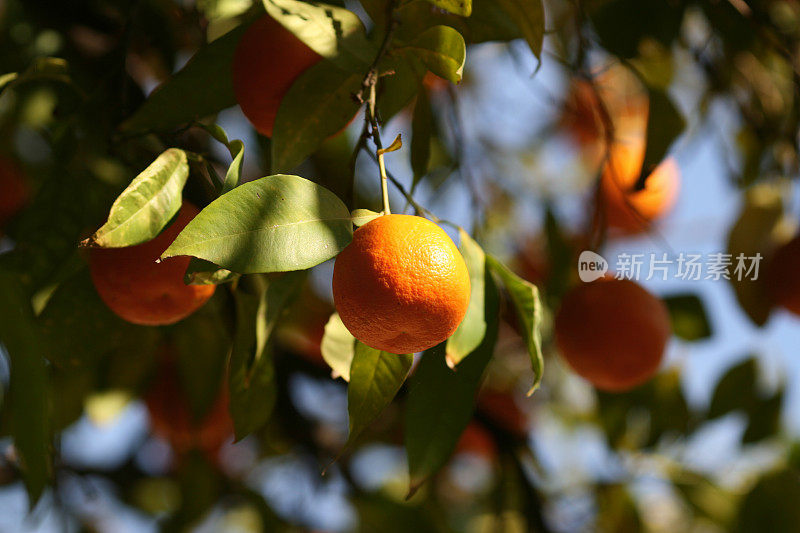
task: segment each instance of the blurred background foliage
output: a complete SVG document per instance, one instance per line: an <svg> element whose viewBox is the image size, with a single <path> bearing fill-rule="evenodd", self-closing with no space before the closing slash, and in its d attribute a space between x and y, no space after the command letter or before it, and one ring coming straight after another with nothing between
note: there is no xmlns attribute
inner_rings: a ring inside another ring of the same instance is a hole
<svg viewBox="0 0 800 533"><path fill-rule="evenodd" d="M314 268L279 322L269 347L274 396L261 407L259 429L234 445L220 380L237 331L236 313L251 307L260 287L240 287L242 296L220 289L204 309L172 327L146 328L125 323L104 307L91 282L78 244L104 222L112 201L134 177L168 146L200 153L208 164L192 161L185 196L201 207L215 197L209 168L224 177L231 154L192 119L222 125L248 146L243 171L246 180L270 174L271 139L255 134L235 107L215 116L183 117L186 124L132 133L119 125L140 113L150 92L186 64L196 51L251 19L264 8L251 0L0 0L0 175L23 175L23 188L0 182L0 203L19 196L21 208L1 221L0 268L21 277L23 286L0 282L0 331L9 356L1 360L0 527L8 530L139 531L196 528L201 531L800 531L799 409L787 409L799 375L768 353L787 352L796 359L798 324L785 311L775 311L752 284L718 282L726 298L700 284L653 285L647 287L665 297L675 334L658 377L626 394L597 392L556 358L549 322L565 291L575 282L575 261L581 249L653 251L686 246L685 236L717 228L709 241L714 251L770 253L795 232L796 192L791 180L798 175L798 126L800 122L800 2L794 0L472 0L472 17L464 18L419 0L404 2L399 33L416 25L446 24L458 29L469 47L463 81L458 85L400 70L383 80L379 99L387 139L397 131L412 139L389 160L390 170L421 205L470 229L486 250L507 259L521 276L539 285L545 302L544 345L548 368L540 392L525 397L532 378L519 327L505 305L498 340L470 421L446 467L408 501L402 411L405 387L379 419L331 466L347 438L346 382L334 378L319 351L326 322L333 310L329 293L330 263ZM679 158L685 187L673 217L634 237L616 234L596 217L595 187L618 116L647 131L646 173L669 153ZM298 171L358 206L379 209L375 164L365 155L353 161L361 121L326 141L299 165ZM383 26L384 0L331 2L356 12L377 41ZM181 379L175 397L158 397L158 359L167 350ZM203 430L184 433L158 417L182 401ZM226 63L196 75L184 89L226 84L230 67ZM166 120L185 112L180 100L166 101L153 112ZM738 332L759 326L779 330L770 338ZM16 448L43 461L25 465ZM586 107L578 88L602 104ZM712 150L714 165L694 165ZM40 500L28 514L26 493ZM545 21L537 27L535 13L541 8Z"/></svg>

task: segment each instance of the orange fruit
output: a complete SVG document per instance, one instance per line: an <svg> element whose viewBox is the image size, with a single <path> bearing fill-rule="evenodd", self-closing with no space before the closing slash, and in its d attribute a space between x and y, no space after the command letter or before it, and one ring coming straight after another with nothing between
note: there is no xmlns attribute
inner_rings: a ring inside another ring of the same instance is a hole
<svg viewBox="0 0 800 533"><path fill-rule="evenodd" d="M471 454L482 458L487 461L492 462L498 457L497 445L492 435L486 429L476 422L471 421L466 427L462 433L456 445L454 454Z"/></svg>
<svg viewBox="0 0 800 533"><path fill-rule="evenodd" d="M157 376L145 395L145 401L150 417L150 421L152 432L167 441L178 454L183 454L193 449L200 450L214 457L225 442L231 439L234 429L228 410L228 396L224 384L215 402L200 419L193 416L180 381L174 362L168 359L161 363Z"/></svg>
<svg viewBox="0 0 800 533"><path fill-rule="evenodd" d="M527 418L518 405L512 392L494 390L485 388L481 390L477 400L477 409L499 427L518 438L522 438L526 435L528 425Z"/></svg>
<svg viewBox="0 0 800 533"><path fill-rule="evenodd" d="M451 239L439 226L422 217L394 214L379 217L356 230L352 241L336 258L333 276L333 293L335 306L348 330L360 341L376 349L399 354L419 352L436 345L448 338L464 318L470 299L470 279L464 260Z"/></svg>
<svg viewBox="0 0 800 533"><path fill-rule="evenodd" d="M22 172L15 162L6 158L0 158L0 228L22 209L27 203L29 198L30 192L26 181Z"/></svg>
<svg viewBox="0 0 800 533"><path fill-rule="evenodd" d="M627 233L636 233L646 230L651 223L671 210L677 199L680 186L680 170L674 158L669 157L656 167L646 179L643 190L634 190L643 164L645 152L644 140L625 143L616 143L611 146L601 177L601 188L604 211L608 225Z"/></svg>
<svg viewBox="0 0 800 533"><path fill-rule="evenodd" d="M649 109L649 103L646 90L636 76L630 70L618 63L613 63L600 69L593 77L592 81L576 78L572 79L560 118L560 123L581 147L593 149L600 148L605 141L605 126L602 115L602 104L614 129L614 139L640 138L645 136Z"/></svg>
<svg viewBox="0 0 800 533"><path fill-rule="evenodd" d="M190 315L204 304L214 293L216 285L184 285L184 275L191 259L187 256L169 258L159 263L155 262L182 230L199 211L197 207L184 201L176 219L157 237L143 244L122 248L95 248L90 251L89 261L91 276L98 294L110 309L122 318L135 324L148 325L164 325L174 323Z"/></svg>
<svg viewBox="0 0 800 533"><path fill-rule="evenodd" d="M602 278L593 282L580 285L565 295L555 319L555 340L560 353L574 371L600 389L613 392L625 391L646 382L656 373L661 363L666 345L670 337L670 319L664 303L633 281Z"/></svg>
<svg viewBox="0 0 800 533"><path fill-rule="evenodd" d="M322 57L315 52L267 14L255 21L247 30L238 44L234 55L232 67L233 86L236 99L243 113L260 134L271 137L276 116L282 99L293 83L302 73L320 61Z"/></svg>
<svg viewBox="0 0 800 533"><path fill-rule="evenodd" d="M765 284L769 296L774 304L783 307L794 314L800 316L800 279L796 276L800 266L800 234L788 242L777 248L767 264L765 270Z"/></svg>

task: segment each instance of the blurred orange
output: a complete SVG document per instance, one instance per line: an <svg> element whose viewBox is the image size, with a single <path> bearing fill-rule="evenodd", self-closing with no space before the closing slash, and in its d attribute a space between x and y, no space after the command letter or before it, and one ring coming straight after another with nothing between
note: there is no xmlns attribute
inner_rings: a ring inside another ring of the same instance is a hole
<svg viewBox="0 0 800 533"><path fill-rule="evenodd" d="M613 140L622 140L644 138L646 133L649 105L646 89L635 75L627 68L618 63L612 63L603 67L594 73L591 80L576 78L571 80L569 90L560 119L560 124L573 138L577 143L594 157L601 157L606 138L606 126L611 126L614 130Z"/></svg>
<svg viewBox="0 0 800 533"><path fill-rule="evenodd" d="M635 190L645 156L644 139L624 143L616 143L611 146L601 179L601 198L604 203L603 210L609 227L618 229L626 233L634 233L645 231L651 223L671 210L676 202L680 186L680 170L674 158L669 157L656 167L651 174L646 177L643 190Z"/></svg>
<svg viewBox="0 0 800 533"><path fill-rule="evenodd" d="M0 235L4 225L28 203L30 195L29 187L22 171L19 167L16 162L6 157L0 157Z"/></svg>
<svg viewBox="0 0 800 533"><path fill-rule="evenodd" d="M795 315L800 316L800 279L797 274L800 269L800 234L775 250L768 262L765 269L765 285L767 289L768 295L774 304L783 307Z"/></svg>
<svg viewBox="0 0 800 533"><path fill-rule="evenodd" d="M179 377L175 362L169 357L165 357L160 363L156 377L145 396L153 433L168 441L176 453L180 456L192 450L199 450L205 453L210 459L214 460L223 444L233 437L233 423L228 412L228 398L227 387L223 384L216 400L202 417L196 418L192 413Z"/></svg>
<svg viewBox="0 0 800 533"><path fill-rule="evenodd" d="M467 426L462 433L460 438L456 446L455 453L459 454L463 453L476 455L490 462L494 462L498 456L497 446L491 434L477 422L472 421Z"/></svg>
<svg viewBox="0 0 800 533"><path fill-rule="evenodd" d="M671 332L670 320L665 304L638 284L630 280L619 280L608 277L579 285L565 296L555 318L555 340L560 353L574 371L600 389L613 392L625 391L644 383L656 373L661 363Z"/></svg>

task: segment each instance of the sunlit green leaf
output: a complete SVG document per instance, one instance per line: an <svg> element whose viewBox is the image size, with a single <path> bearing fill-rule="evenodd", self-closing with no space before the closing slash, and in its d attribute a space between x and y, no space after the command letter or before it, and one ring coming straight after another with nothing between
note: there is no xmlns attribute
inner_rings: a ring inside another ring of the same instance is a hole
<svg viewBox="0 0 800 533"><path fill-rule="evenodd" d="M182 191L189 174L189 168L186 154L183 150L171 148L160 155L154 162L138 175L120 195L111 207L108 220L86 243L92 245L103 247L124 247L139 244L153 239L179 211L182 203Z"/></svg>
<svg viewBox="0 0 800 533"><path fill-rule="evenodd" d="M537 389L543 376L544 366L541 344L541 335L540 328L542 317L542 308L538 288L534 285L524 280L515 274L493 256L487 254L486 259L489 267L501 280L510 297L519 318L523 335L531 361L534 377L534 382L527 395L531 395Z"/></svg>
<svg viewBox="0 0 800 533"><path fill-rule="evenodd" d="M413 362L413 354L397 355L371 348L360 342L356 342L353 359L351 364L348 391L349 434L346 446L352 444L366 427L388 406L404 382Z"/></svg>
<svg viewBox="0 0 800 533"><path fill-rule="evenodd" d="M193 257L190 261L184 276L184 283L198 285L207 285L211 284L216 285L231 282L239 278L239 274L230 271L219 267L213 263Z"/></svg>
<svg viewBox="0 0 800 533"><path fill-rule="evenodd" d="M354 354L356 340L348 330L337 313L333 313L325 326L324 333L321 343L321 351L323 358L331 368L335 376L340 376L346 381L350 381L350 371Z"/></svg>
<svg viewBox="0 0 800 533"><path fill-rule="evenodd" d="M362 226L381 216L382 216L383 212L379 213L369 210L365 209L355 209L351 214L353 224L357 227Z"/></svg>
<svg viewBox="0 0 800 533"><path fill-rule="evenodd" d="M296 176L276 175L249 182L216 199L189 223L161 257L188 255L201 258L238 273L274 272L306 269L334 257L349 243L352 237L352 226L348 209L333 193L308 180Z"/></svg>
<svg viewBox="0 0 800 533"><path fill-rule="evenodd" d="M460 33L451 27L443 25L438 25L428 29L401 47L402 50L413 53L435 74L454 83L461 82L466 53L465 41Z"/></svg>
<svg viewBox="0 0 800 533"><path fill-rule="evenodd" d="M342 68L362 75L377 53L373 44L367 40L363 24L356 14L342 7L321 3L310 3L297 0L262 0L267 13L318 54L334 62Z"/></svg>
<svg viewBox="0 0 800 533"><path fill-rule="evenodd" d="M457 365L480 345L486 333L487 321L484 314L485 308L486 290L497 290L493 287L486 287L484 282L486 271L486 258L482 248L461 228L459 234L460 243L459 249L466 263L470 275L471 295L468 309L464 319L452 336L447 340L446 349L446 354L449 364Z"/></svg>

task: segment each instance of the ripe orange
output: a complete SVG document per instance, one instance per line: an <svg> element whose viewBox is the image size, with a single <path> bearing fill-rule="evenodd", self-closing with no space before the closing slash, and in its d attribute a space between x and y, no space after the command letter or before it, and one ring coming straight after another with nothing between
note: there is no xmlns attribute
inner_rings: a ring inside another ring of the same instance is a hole
<svg viewBox="0 0 800 533"><path fill-rule="evenodd" d="M774 304L781 306L796 315L800 316L800 279L796 276L800 266L800 234L788 242L777 248L767 264L765 270L765 283L769 296Z"/></svg>
<svg viewBox="0 0 800 533"><path fill-rule="evenodd" d="M614 392L625 391L643 383L652 377L659 368L671 330L669 316L664 303L633 281L602 278L596 281L580 285L568 293L563 300L555 320L555 339L559 351L574 371L600 389Z"/></svg>
<svg viewBox="0 0 800 533"><path fill-rule="evenodd" d="M153 240L135 246L123 248L91 248L89 259L91 276L98 293L109 308L122 318L132 323L144 325L164 325L174 323L190 315L204 304L214 293L216 285L185 285L183 279L191 257L173 257L156 264L156 261L167 247L171 244L180 232L199 211L197 207L184 201L175 221Z"/></svg>
<svg viewBox="0 0 800 533"><path fill-rule="evenodd" d="M645 154L644 140L612 144L601 178L601 188L605 214L608 225L628 233L635 233L643 231L656 219L666 214L675 204L680 186L680 171L674 158L670 157L657 166L645 181L645 187L641 190L634 190L640 173Z"/></svg>
<svg viewBox="0 0 800 533"><path fill-rule="evenodd" d="M218 397L206 413L199 420L193 416L177 373L174 362L168 359L161 363L157 376L145 395L145 400L148 410L153 433L168 441L177 454L183 454L194 449L202 451L214 457L223 444L233 436L233 424L228 411L228 395L223 385Z"/></svg>
<svg viewBox="0 0 800 533"><path fill-rule="evenodd" d="M271 137L276 116L282 99L293 83L304 72L323 58L315 52L268 15L264 15L254 22L243 35L235 51L232 68L233 84L236 99L246 117L261 134Z"/></svg>
<svg viewBox="0 0 800 533"><path fill-rule="evenodd" d="M22 172L14 161L6 158L0 158L0 229L15 215L24 207L29 198L29 189Z"/></svg>
<svg viewBox="0 0 800 533"><path fill-rule="evenodd" d="M357 339L376 349L399 354L419 352L436 345L449 337L464 318L470 299L470 279L464 260L448 235L434 223L422 217L394 214L379 217L356 230L352 242L339 254L334 265L333 282L334 303L346 327Z"/></svg>

